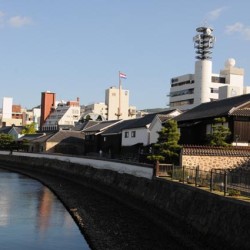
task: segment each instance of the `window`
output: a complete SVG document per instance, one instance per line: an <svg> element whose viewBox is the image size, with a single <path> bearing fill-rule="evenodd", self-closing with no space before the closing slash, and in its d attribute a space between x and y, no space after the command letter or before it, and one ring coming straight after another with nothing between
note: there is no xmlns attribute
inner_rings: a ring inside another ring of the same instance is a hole
<svg viewBox="0 0 250 250"><path fill-rule="evenodd" d="M210 88L210 93L218 93L218 88Z"/></svg>
<svg viewBox="0 0 250 250"><path fill-rule="evenodd" d="M189 100L185 100L173 102L170 103L170 107L180 106L193 104L194 103L194 99L187 99Z"/></svg>
<svg viewBox="0 0 250 250"><path fill-rule="evenodd" d="M175 91L171 93L170 94L171 97L179 96L184 95L193 94L194 93L194 89L193 88L191 89L187 89L179 91Z"/></svg>
<svg viewBox="0 0 250 250"><path fill-rule="evenodd" d="M172 82L171 87L175 87L184 85L189 84L194 84L194 80L189 80L181 82L176 82L174 79L174 82L172 78Z"/></svg>
<svg viewBox="0 0 250 250"><path fill-rule="evenodd" d="M220 77L212 76L211 79L212 82L217 83L226 83L226 81L225 77Z"/></svg>
<svg viewBox="0 0 250 250"><path fill-rule="evenodd" d="M125 132L125 138L128 138L129 136L129 132Z"/></svg>
<svg viewBox="0 0 250 250"><path fill-rule="evenodd" d="M136 137L136 131L131 131L131 137Z"/></svg>

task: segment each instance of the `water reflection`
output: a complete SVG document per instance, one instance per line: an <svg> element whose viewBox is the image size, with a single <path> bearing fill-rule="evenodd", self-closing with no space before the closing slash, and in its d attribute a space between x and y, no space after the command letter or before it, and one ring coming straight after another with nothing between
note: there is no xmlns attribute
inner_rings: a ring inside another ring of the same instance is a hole
<svg viewBox="0 0 250 250"><path fill-rule="evenodd" d="M18 249L35 249L40 250L44 249L48 250L57 249L63 250L70 249L89 249L87 244L75 223L70 215L54 194L47 188L35 180L28 178L25 176L3 170L0 169L0 234L1 244L0 249L9 249L13 250Z"/></svg>

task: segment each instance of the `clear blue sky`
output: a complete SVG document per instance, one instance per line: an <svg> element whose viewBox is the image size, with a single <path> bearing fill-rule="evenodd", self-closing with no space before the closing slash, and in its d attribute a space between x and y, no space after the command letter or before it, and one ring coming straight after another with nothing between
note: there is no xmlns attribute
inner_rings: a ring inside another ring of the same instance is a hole
<svg viewBox="0 0 250 250"><path fill-rule="evenodd" d="M169 91L171 78L180 75L194 72L195 54L192 39L196 32L197 27L207 24L214 28L216 43L213 52L213 72L218 74L227 58L234 58L237 66L245 69L245 85L250 86L250 0L244 0L212 0L208 1L198 0L178 0L172 1L162 0L0 0L0 82L1 86L0 97L1 106L3 96L13 97L15 104L19 104L23 107L30 108L40 104L41 92L48 90L57 94L57 100L74 100L79 97L80 103L85 105L95 102L105 102L105 89L114 86L118 86L118 70L127 74L127 79L122 81L123 88L130 90L130 104L135 105L138 109L153 108L165 108L168 102L167 95Z"/></svg>

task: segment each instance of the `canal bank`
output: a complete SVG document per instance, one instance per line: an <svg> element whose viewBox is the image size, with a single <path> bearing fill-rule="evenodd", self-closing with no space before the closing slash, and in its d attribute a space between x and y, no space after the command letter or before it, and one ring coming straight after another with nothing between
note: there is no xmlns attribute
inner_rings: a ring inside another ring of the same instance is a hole
<svg viewBox="0 0 250 250"><path fill-rule="evenodd" d="M108 170L102 170L61 161L43 158L39 159L28 157L1 155L0 159L6 168L26 174L41 181L55 192L71 213L93 249L197 249L233 249L238 248L249 249L249 204L229 200L182 184L156 179L151 180L132 176L127 174L121 174Z"/></svg>

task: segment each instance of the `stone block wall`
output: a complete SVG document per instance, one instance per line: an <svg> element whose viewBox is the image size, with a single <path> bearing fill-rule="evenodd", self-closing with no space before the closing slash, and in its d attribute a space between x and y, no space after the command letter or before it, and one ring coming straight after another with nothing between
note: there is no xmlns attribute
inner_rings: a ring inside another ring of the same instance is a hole
<svg viewBox="0 0 250 250"><path fill-rule="evenodd" d="M225 148L217 147L195 146L184 146L182 150L180 158L181 166L190 167L195 167L199 166L199 170L208 171L214 168L219 169L231 169L239 167L243 168L244 167L250 167L250 147L231 147Z"/></svg>

